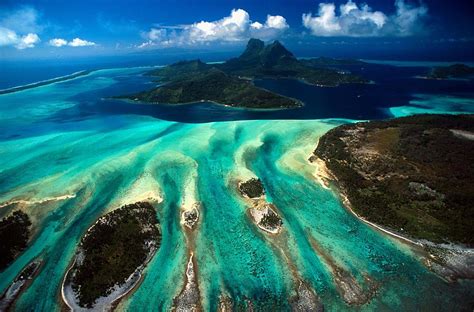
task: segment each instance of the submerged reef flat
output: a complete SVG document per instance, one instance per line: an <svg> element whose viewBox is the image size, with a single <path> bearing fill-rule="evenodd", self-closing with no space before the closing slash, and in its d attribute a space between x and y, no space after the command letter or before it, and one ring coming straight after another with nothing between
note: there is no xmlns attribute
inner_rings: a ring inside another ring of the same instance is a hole
<svg viewBox="0 0 474 312"><path fill-rule="evenodd" d="M81 241L72 267L66 276L63 288L63 295L69 307L98 308L107 309L134 286L139 280L141 271L160 245L161 236L155 211L151 204L144 202L140 202L119 208L101 217L87 232Z"/></svg>
<svg viewBox="0 0 474 312"><path fill-rule="evenodd" d="M324 306L320 303L320 299L308 285L300 280L297 290L297 295L290 300L292 311L297 312L324 312Z"/></svg>
<svg viewBox="0 0 474 312"><path fill-rule="evenodd" d="M193 255L191 252L186 268L186 275L184 287L178 296L174 300L172 311L181 312L189 311L198 312L203 310L200 304L200 293L199 288L197 282L197 269L195 260L193 260Z"/></svg>
<svg viewBox="0 0 474 312"><path fill-rule="evenodd" d="M357 281L353 275L347 270L337 264L327 251L324 250L319 243L313 238L310 239L312 247L318 252L318 255L322 258L332 275L332 277L338 291L345 302L350 305L361 305L367 303L374 295L378 285L367 276L363 274L364 278L364 285Z"/></svg>
<svg viewBox="0 0 474 312"><path fill-rule="evenodd" d="M3 218L0 222L0 271L4 270L27 246L28 241L30 237L30 232L31 222L28 214L20 210L15 210L10 216Z"/></svg>
<svg viewBox="0 0 474 312"><path fill-rule="evenodd" d="M341 126L330 131L320 139L315 155L324 160L327 166L333 173L356 213L371 221L416 238L429 240L435 242L449 242L462 243L473 247L474 241L473 214L474 190L472 182L474 175L472 164L474 160L474 141L464 134L474 133L474 116L444 116L422 115L384 121L375 121Z"/></svg>

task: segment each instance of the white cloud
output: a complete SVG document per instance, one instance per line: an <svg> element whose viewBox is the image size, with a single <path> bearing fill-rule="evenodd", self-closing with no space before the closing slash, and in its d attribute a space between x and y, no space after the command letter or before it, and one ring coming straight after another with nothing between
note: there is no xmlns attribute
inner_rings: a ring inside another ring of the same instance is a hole
<svg viewBox="0 0 474 312"><path fill-rule="evenodd" d="M61 38L55 38L50 40L49 41L49 45L56 47L60 47L66 45L67 45L67 41Z"/></svg>
<svg viewBox="0 0 474 312"><path fill-rule="evenodd" d="M0 27L0 46L5 46L14 45L17 43L18 39L18 38L17 34L13 31L9 29L4 27Z"/></svg>
<svg viewBox="0 0 474 312"><path fill-rule="evenodd" d="M29 33L25 35L20 36L12 30L4 27L0 27L0 46L13 46L18 49L33 48L40 40L39 36L34 33Z"/></svg>
<svg viewBox="0 0 474 312"><path fill-rule="evenodd" d="M22 7L18 10L0 12L0 46L12 46L18 49L32 48L41 40L36 32L42 31L42 27L38 23L38 13L33 7Z"/></svg>
<svg viewBox="0 0 474 312"><path fill-rule="evenodd" d="M0 25L7 28L11 29L18 33L37 33L42 31L44 27L39 24L39 13L33 7L27 6L23 6L18 9L6 11L0 14Z"/></svg>
<svg viewBox="0 0 474 312"><path fill-rule="evenodd" d="M62 38L56 38L49 40L49 46L60 47L65 46L67 45L73 47L96 46L96 43L85 40L79 38L75 38L71 41L68 41Z"/></svg>
<svg viewBox="0 0 474 312"><path fill-rule="evenodd" d="M281 29L285 29L289 27L284 17L278 15L276 16L267 15L267 20L265 24L266 27L270 28Z"/></svg>
<svg viewBox="0 0 474 312"><path fill-rule="evenodd" d="M265 24L255 21L251 21L249 13L242 9L232 9L230 15L216 21L202 21L187 25L183 25L179 27L156 27L147 32L142 33L142 37L148 41L138 45L139 49L152 46L171 46L184 45L205 44L211 42L235 42L245 40L251 37L254 37L266 40L275 38L283 33L289 26L284 17L277 15L276 16L268 15Z"/></svg>
<svg viewBox="0 0 474 312"><path fill-rule="evenodd" d="M250 20L249 15L245 10L238 9L232 11L230 16L225 17L220 20L212 22L202 21L185 27L185 31L192 42L201 42L221 40L226 41L240 41L245 35L249 28Z"/></svg>
<svg viewBox="0 0 474 312"><path fill-rule="evenodd" d="M320 3L319 6L318 14L314 16L310 13L302 15L303 25L310 30L313 35L320 36L340 36L363 37L390 36L409 36L417 33L423 30L423 19L427 14L427 9L425 5L416 6L408 5L402 0L395 0L395 13L391 15L387 15L380 11L374 11L366 4L359 5L349 0L348 2L339 6L339 16L336 11L336 7L334 3Z"/></svg>
<svg viewBox="0 0 474 312"><path fill-rule="evenodd" d="M167 32L166 29L158 29L152 28L146 35L147 38L154 41L164 40L166 37Z"/></svg>
<svg viewBox="0 0 474 312"><path fill-rule="evenodd" d="M67 44L72 47L77 47L92 46L96 45L96 43L89 41L78 38L74 38L73 40L68 42Z"/></svg>
<svg viewBox="0 0 474 312"><path fill-rule="evenodd" d="M254 29L261 29L265 26L264 25L258 22L253 22L255 23L250 24L250 27Z"/></svg>
<svg viewBox="0 0 474 312"><path fill-rule="evenodd" d="M419 23L419 20L426 16L428 11L427 7L422 5L418 7L414 6L407 5L403 0L397 0L395 3L396 9L397 7L396 14L393 18L394 20L394 24L397 28L397 31L404 34L409 35L423 30L422 27L423 25Z"/></svg>
<svg viewBox="0 0 474 312"><path fill-rule="evenodd" d="M38 35L34 33L30 33L26 35L21 37L16 45L15 45L17 49L33 48L39 41L40 43L40 39Z"/></svg>

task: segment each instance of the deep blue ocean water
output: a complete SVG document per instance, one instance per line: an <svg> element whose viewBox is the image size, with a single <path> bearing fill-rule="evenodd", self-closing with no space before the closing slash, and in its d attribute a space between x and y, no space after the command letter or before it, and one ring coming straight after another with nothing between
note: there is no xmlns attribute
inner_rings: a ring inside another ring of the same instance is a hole
<svg viewBox="0 0 474 312"><path fill-rule="evenodd" d="M303 101L305 105L301 108L277 110L253 110L225 107L209 103L200 103L176 106L170 105L153 105L133 103L110 99L114 96L133 93L151 88L158 84L149 77L139 74L115 76L115 84L103 88L91 90L70 98L78 104L58 111L47 118L52 121L65 122L91 116L104 116L134 114L152 116L164 120L195 123L218 121L269 119L305 119L344 118L361 120L386 118L395 116L388 108L405 106L416 108L429 109L433 99L429 97L449 96L462 102L472 100L474 93L474 82L470 80L430 80L417 78L430 70L425 67L404 67L370 64L359 66L346 66L341 68L365 76L375 82L370 84L349 84L336 87L322 87L312 86L293 79L266 79L254 81L256 85ZM470 111L469 106L459 105L450 109L460 113ZM65 86L75 83L66 81ZM419 101L421 95L423 101Z"/></svg>

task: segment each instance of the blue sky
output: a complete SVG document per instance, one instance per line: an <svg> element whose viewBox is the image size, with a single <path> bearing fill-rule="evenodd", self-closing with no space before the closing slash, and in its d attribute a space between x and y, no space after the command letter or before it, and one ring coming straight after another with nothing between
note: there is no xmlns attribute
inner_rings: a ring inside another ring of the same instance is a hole
<svg viewBox="0 0 474 312"><path fill-rule="evenodd" d="M203 49L225 50L240 49L251 36L268 41L278 39L292 47L300 47L307 50L320 48L325 45L338 49L351 50L353 45L393 45L406 50L414 49L421 44L427 47L461 46L474 40L474 11L472 1L415 1L411 0L323 1L292 0L288 1L243 1L203 0L199 1L103 0L62 1L58 0L14 1L2 0L0 6L0 56L6 58L30 58L62 56L101 55L118 55L168 49L184 50Z"/></svg>

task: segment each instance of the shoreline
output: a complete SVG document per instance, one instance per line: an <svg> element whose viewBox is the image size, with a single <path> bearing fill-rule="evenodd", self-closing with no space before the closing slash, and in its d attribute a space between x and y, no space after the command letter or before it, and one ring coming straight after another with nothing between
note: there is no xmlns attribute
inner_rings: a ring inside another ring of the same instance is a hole
<svg viewBox="0 0 474 312"><path fill-rule="evenodd" d="M309 160L312 165L318 160L324 163L324 169L318 168L320 172L315 172L314 176L316 181L324 187L323 183L327 181L330 189L340 200L344 208L359 220L376 230L402 243L405 243L419 258L418 260L432 272L448 282L454 282L459 279L474 279L474 267L470 268L470 263L474 263L474 249L454 243L436 243L423 239L417 239L397 232L384 226L374 223L359 215L353 208L344 190L341 186L336 176L325 166L325 162L313 154Z"/></svg>
<svg viewBox="0 0 474 312"><path fill-rule="evenodd" d="M132 104L150 105L183 106L185 105L200 104L206 103L229 108L248 110L259 111L271 111L284 110L295 109L303 107L305 103L297 99L292 98L277 94L277 95L288 98L296 101L294 102L299 104L295 106L278 107L260 108L256 107L236 106L220 103L216 101L208 100L203 99L194 101L187 102L173 103L167 103L144 101L137 98L133 99L128 97L115 97L103 98L103 100L116 100L121 101ZM271 91L264 89L269 92Z"/></svg>
<svg viewBox="0 0 474 312"><path fill-rule="evenodd" d="M40 81L24 85L12 87L10 88L0 90L0 95L2 95L21 91L52 84L60 82L66 81L88 75L89 74L93 72L93 70L84 70L76 72L75 72L69 75L62 76L50 79Z"/></svg>
<svg viewBox="0 0 474 312"><path fill-rule="evenodd" d="M153 248L148 255L143 264L140 265L125 281L124 285L116 288L117 284L111 289L115 289L107 296L98 298L95 306L90 309L81 307L76 300L69 301L76 298L70 298L71 293L75 297L76 293L71 288L72 292L67 294L67 288L71 287L71 285L68 281L69 275L76 265L78 254L75 255L72 263L69 267L64 276L61 286L61 293L62 305L66 305L71 311L82 310L86 311L95 310L99 308L105 311L113 311L122 301L126 297L136 290L137 286L141 284L144 276L143 272L148 264L157 252L158 248ZM109 301L110 297L114 295L114 292L117 292L116 297ZM101 304L101 300L105 301Z"/></svg>
<svg viewBox="0 0 474 312"><path fill-rule="evenodd" d="M372 227L378 230L395 238L414 245L420 247L424 247L425 245L419 241L396 232L385 227L372 222L361 216L356 212L354 211L352 206L344 190L341 186L337 178L325 164L323 160L313 154L312 154L309 161L311 165L316 166L316 171L313 175L316 181L324 188L333 191L339 198L343 205L343 207L359 220ZM331 181L335 189L331 186Z"/></svg>
<svg viewBox="0 0 474 312"><path fill-rule="evenodd" d="M20 297L28 288L33 282L40 272L43 265L43 260L37 258L28 263L18 274L9 286L5 290L4 292L0 294L0 311L7 311L14 310L15 303ZM29 268L32 268L33 271L28 275L24 275Z"/></svg>

